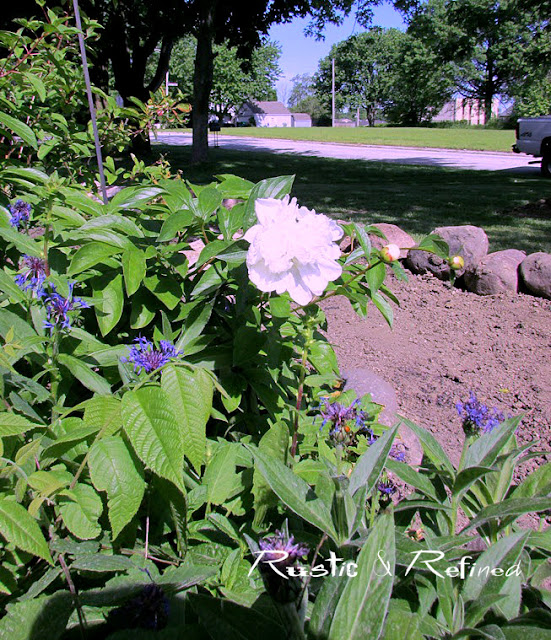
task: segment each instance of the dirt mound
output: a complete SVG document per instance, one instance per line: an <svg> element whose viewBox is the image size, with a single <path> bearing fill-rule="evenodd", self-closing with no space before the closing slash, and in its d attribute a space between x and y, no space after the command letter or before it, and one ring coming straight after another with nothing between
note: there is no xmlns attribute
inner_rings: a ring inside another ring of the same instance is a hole
<svg viewBox="0 0 551 640"><path fill-rule="evenodd" d="M526 413L518 431L519 442L524 443L539 440L538 450L551 451L551 301L522 294L502 294L484 297L453 288L429 275L418 276L409 274L409 283L389 280L390 287L402 303L395 311L394 327L392 331L375 308L371 306L367 320L358 318L345 298L333 298L322 303L328 319L328 334L335 347L341 368L368 367L394 386L397 393L400 412L434 434L454 462L458 462L463 440L463 434L455 407L456 402L467 399L472 389L483 402L510 415ZM525 464L522 475L527 474L539 461L535 460ZM538 460L551 459L551 453Z"/></svg>

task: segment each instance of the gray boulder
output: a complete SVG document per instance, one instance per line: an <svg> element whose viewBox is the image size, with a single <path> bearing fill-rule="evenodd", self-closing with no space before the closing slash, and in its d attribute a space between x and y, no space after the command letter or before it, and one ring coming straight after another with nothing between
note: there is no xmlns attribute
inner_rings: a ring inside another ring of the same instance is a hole
<svg viewBox="0 0 551 640"><path fill-rule="evenodd" d="M525 259L526 255L523 251L512 249L492 253L487 255L479 262L474 271L465 273L465 283L468 290L480 295L495 295L504 292L512 292L516 293L518 289L518 269L521 262Z"/></svg>
<svg viewBox="0 0 551 640"><path fill-rule="evenodd" d="M341 369L341 375L345 382L345 389L354 389L359 398L367 394L371 394L372 401L385 407L379 417L380 422L389 427L394 425L398 420L398 406L396 394L394 388L387 382L368 368L356 368L352 369ZM398 448L405 450L407 462L411 465L420 465L423 455L422 448L416 437L406 426L402 424L395 442Z"/></svg>
<svg viewBox="0 0 551 640"><path fill-rule="evenodd" d="M489 244L486 233L482 228L470 225L435 228L431 233L438 234L449 246L450 256L461 255L464 260L464 267L456 272L456 277L460 277L465 273L474 271L479 262L487 255ZM406 261L407 267L415 273L431 273L442 280L448 280L450 276L450 268L446 261L436 255L417 250L413 250L408 253Z"/></svg>
<svg viewBox="0 0 551 640"><path fill-rule="evenodd" d="M400 255L400 259L406 258L409 249L417 244L411 236L396 225L388 223L376 223L370 226L376 227L386 236L386 240L372 234L369 236L372 244L375 248L379 249L388 244L396 244L401 250Z"/></svg>
<svg viewBox="0 0 551 640"><path fill-rule="evenodd" d="M531 254L524 259L520 266L520 272L521 278L527 290L534 295L545 298L551 299L551 255L543 252L539 252Z"/></svg>

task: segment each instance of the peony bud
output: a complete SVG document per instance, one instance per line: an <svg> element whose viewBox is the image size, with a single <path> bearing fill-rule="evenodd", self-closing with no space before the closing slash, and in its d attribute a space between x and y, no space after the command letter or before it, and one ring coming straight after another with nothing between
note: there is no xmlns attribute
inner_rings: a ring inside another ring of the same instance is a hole
<svg viewBox="0 0 551 640"><path fill-rule="evenodd" d="M400 248L395 244L388 244L381 249L380 252L381 257L385 262L390 263L396 260L400 257Z"/></svg>
<svg viewBox="0 0 551 640"><path fill-rule="evenodd" d="M463 257L459 255L454 255L456 256L451 257L449 261L450 268L456 271L462 269L464 266L464 261Z"/></svg>

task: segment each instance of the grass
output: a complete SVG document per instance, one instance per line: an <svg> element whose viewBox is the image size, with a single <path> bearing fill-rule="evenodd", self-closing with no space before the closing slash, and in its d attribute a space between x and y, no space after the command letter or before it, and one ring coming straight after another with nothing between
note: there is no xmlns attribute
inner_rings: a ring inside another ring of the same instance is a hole
<svg viewBox="0 0 551 640"><path fill-rule="evenodd" d="M551 252L551 222L550 218L522 216L512 209L549 196L551 184L537 174L526 176L503 172L470 171L457 169L323 158L262 152L228 150L220 148L210 149L210 162L196 167L190 166L190 147L156 145L155 149L168 156L174 168L182 169L184 177L192 182L203 184L212 181L217 174L232 173L255 182L268 177L296 174L292 195L298 198L300 204L337 218L366 223L387 222L396 224L418 239L439 226L472 224L483 227L489 236L491 251L516 247L527 252L544 251Z"/></svg>
<svg viewBox="0 0 551 640"><path fill-rule="evenodd" d="M224 128L221 133L230 135L326 142L334 142L352 144L383 145L458 149L511 152L511 148L515 141L515 132L511 130L497 130L477 128L395 128L387 127L335 128L325 127L303 128Z"/></svg>

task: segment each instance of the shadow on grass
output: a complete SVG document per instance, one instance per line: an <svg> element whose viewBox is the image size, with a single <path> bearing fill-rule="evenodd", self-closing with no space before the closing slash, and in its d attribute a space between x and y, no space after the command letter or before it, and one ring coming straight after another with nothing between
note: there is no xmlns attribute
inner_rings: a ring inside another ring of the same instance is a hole
<svg viewBox="0 0 551 640"><path fill-rule="evenodd" d="M438 226L471 224L483 227L489 236L491 250L518 248L530 253L536 251L551 251L551 219L517 216L512 209L550 195L551 184L537 174L506 171L493 172L358 160L345 160L269 152L228 150L219 148L211 149L209 162L199 166L190 165L190 147L157 145L154 150L167 156L174 167L182 170L184 177L192 182L205 183L212 181L217 174L232 173L256 182L272 176L296 174L293 193L303 205L338 218L367 223L386 222L397 224L418 239Z"/></svg>

